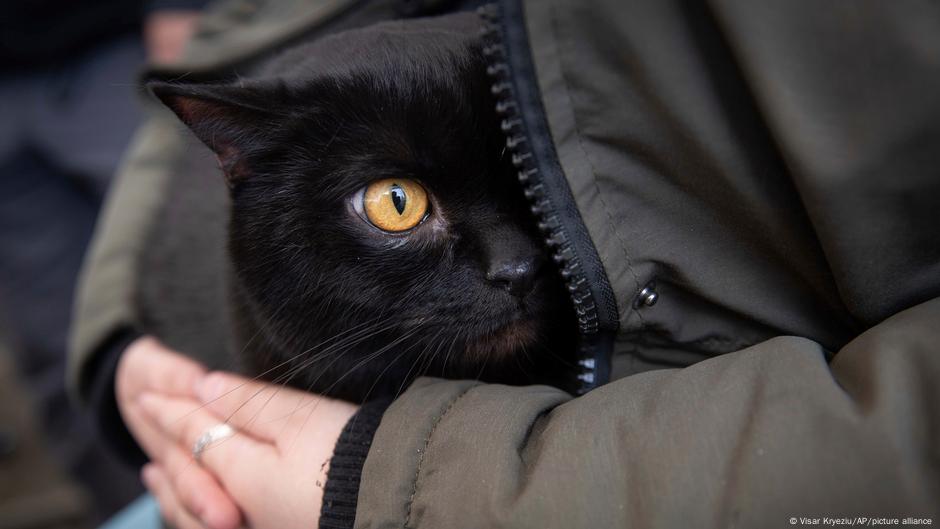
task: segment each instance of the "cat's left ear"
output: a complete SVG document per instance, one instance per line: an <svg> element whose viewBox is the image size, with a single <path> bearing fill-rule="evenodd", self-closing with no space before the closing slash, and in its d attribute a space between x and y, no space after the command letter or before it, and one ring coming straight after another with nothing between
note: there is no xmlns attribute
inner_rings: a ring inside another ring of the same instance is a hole
<svg viewBox="0 0 940 529"><path fill-rule="evenodd" d="M255 102L264 99L257 88L219 85L175 84L153 81L147 85L154 95L175 113L194 133L204 143L216 153L227 181L231 185L249 176L250 171L245 158L259 148L265 132L273 126L271 112L259 107Z"/></svg>

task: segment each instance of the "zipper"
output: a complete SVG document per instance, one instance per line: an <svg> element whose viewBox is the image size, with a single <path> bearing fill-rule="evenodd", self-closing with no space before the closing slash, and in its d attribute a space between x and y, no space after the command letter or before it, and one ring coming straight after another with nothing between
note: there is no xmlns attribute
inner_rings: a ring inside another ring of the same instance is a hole
<svg viewBox="0 0 940 529"><path fill-rule="evenodd" d="M507 148L533 215L564 281L576 314L579 334L575 393L582 394L608 381L610 374L610 353L619 321L615 299L593 244L574 204L574 200L557 160L547 127L534 79L528 79L529 90L520 97L523 86L516 86L518 69L533 73L521 7L517 1L504 1L501 6L490 4L477 9L483 23L481 34L487 71L492 81L491 90L496 100L495 109L501 119L501 129L505 136ZM522 27L509 27L513 20ZM540 130L544 134L539 138L534 137ZM510 39L509 32L516 33Z"/></svg>

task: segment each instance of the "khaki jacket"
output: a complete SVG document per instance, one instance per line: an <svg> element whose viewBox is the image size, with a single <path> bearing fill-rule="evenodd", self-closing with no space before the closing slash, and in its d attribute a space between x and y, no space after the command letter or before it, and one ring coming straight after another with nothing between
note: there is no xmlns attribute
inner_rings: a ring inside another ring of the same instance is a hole
<svg viewBox="0 0 940 529"><path fill-rule="evenodd" d="M777 527L803 517L929 517L940 524L940 180L940 42L940 13L925 4L714 1L700 4L664 0L531 0L506 2L482 16L495 62L508 67L493 80L503 102L512 102L507 133L523 137L519 167L543 184L533 203L562 265L573 273L570 283L582 333L581 396L546 387L511 387L422 378L393 403L382 419L363 471L356 528L561 527ZM190 307L203 332L175 331L163 322L156 305L184 306L181 294L147 285L148 268L190 265L155 260L145 249L171 219L166 210L188 186L200 186L204 197L223 192L220 179L193 184L173 180L180 163L202 163L172 117L159 112L139 133L107 206L83 275L73 339L72 379L79 396L86 391L96 352L120 329L142 329L217 366L225 355L225 319ZM235 1L218 5L185 61L161 73L214 76L305 33L333 31L392 16L388 4L294 0L278 3ZM223 220L211 221L198 247L222 267L196 271L191 280L213 282L224 276Z"/></svg>

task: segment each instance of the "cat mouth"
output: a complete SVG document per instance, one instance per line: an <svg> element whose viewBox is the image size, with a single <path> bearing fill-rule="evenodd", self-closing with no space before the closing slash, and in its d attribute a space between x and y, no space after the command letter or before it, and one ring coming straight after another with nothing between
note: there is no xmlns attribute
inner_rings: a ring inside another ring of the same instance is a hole
<svg viewBox="0 0 940 529"><path fill-rule="evenodd" d="M468 357L480 361L499 360L507 357L535 343L539 334L535 320L528 318L523 319L516 319L479 334L476 338L469 341L466 345L466 353Z"/></svg>

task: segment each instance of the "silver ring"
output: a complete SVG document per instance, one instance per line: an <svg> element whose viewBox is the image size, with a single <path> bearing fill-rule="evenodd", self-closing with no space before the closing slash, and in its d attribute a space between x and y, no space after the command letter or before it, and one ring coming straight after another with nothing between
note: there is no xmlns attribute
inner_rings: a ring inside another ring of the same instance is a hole
<svg viewBox="0 0 940 529"><path fill-rule="evenodd" d="M192 453L193 457L197 462L200 461L201 453L208 449L212 445L233 436L235 431L231 426L225 423L220 423L209 428L197 439L192 448Z"/></svg>

